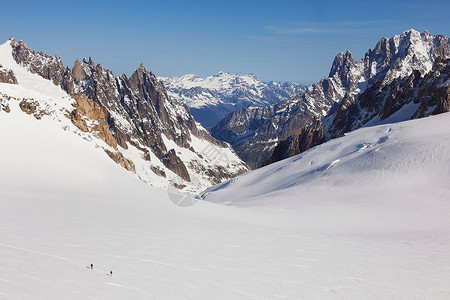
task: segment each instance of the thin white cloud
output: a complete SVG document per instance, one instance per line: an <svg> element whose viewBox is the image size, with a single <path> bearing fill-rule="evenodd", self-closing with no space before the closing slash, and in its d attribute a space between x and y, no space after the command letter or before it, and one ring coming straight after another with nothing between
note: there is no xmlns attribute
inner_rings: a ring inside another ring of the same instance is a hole
<svg viewBox="0 0 450 300"><path fill-rule="evenodd" d="M264 27L271 32L271 33L285 35L292 35L311 34L315 34L328 33L335 32L335 30L321 28L303 27L283 27L269 26Z"/></svg>
<svg viewBox="0 0 450 300"><path fill-rule="evenodd" d="M266 42L273 43L278 42L276 43L283 42L287 42L291 40L290 38L282 37L279 35L249 35L244 37L247 38L245 39L255 42Z"/></svg>
<svg viewBox="0 0 450 300"><path fill-rule="evenodd" d="M371 20L351 21L329 22L294 22L273 26L265 26L265 30L272 34L279 35L300 35L315 34L344 33L352 33L364 31L375 26L385 25L392 22L392 20L384 20Z"/></svg>

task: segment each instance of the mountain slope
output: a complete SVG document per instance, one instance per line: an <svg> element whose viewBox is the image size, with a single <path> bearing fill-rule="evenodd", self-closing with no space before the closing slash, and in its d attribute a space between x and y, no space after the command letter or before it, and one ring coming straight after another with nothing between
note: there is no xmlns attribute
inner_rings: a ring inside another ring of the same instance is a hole
<svg viewBox="0 0 450 300"><path fill-rule="evenodd" d="M432 36L427 31L420 33L414 30L408 30L389 39L383 37L373 49L368 51L364 57L358 62L354 60L353 55L349 52L338 54L335 58L328 77L311 86L304 92L292 98L269 107L254 109L246 109L232 113L211 130L212 135L217 138L230 143L242 159L253 168L259 167L271 154L278 143L292 137L298 130L310 125L315 119L324 117L334 112L345 98L354 97L377 82L389 83L397 78L407 77L416 69L422 76L431 70L434 61L437 57L450 58L450 43L449 38L441 35Z"/></svg>
<svg viewBox="0 0 450 300"><path fill-rule="evenodd" d="M448 218L443 216L448 214L450 208L448 179L450 174L450 154L447 150L450 146L450 113L445 113L426 118L363 128L351 132L342 137L334 139L300 154L239 176L221 184L208 188L203 195L204 200L236 206L264 206L292 208L314 205L361 205L369 214L372 209L396 209L403 210L404 217L411 218L407 205L417 205L440 217L426 225L448 223ZM418 210L414 213L420 214L425 212ZM375 222L386 222L386 218Z"/></svg>
<svg viewBox="0 0 450 300"><path fill-rule="evenodd" d="M285 100L303 91L307 87L300 84L289 82L278 83L273 81L266 83L259 81L254 75L234 74L219 72L217 75L201 78L191 74L180 77L174 77L170 78L160 77L167 88L169 96L180 100L189 106L191 112L197 121L207 128L213 127L228 114L234 111L246 108L250 106L263 107Z"/></svg>
<svg viewBox="0 0 450 300"><path fill-rule="evenodd" d="M16 75L18 84L3 84L0 89L4 99L12 99L21 103L20 110L41 119L49 117L57 121L54 125L72 131L77 135L90 135L89 141L103 148L110 158L132 172L144 181L159 187L167 187L172 183L178 188L197 190L244 172L247 168L228 146L212 138L206 130L194 120L186 106L168 97L163 84L157 80L155 76L141 65L129 79L124 75L115 78L111 71L105 69L99 64L95 65L91 59L75 62L73 69L65 68L59 58L32 51L24 42L12 39L1 46L0 63ZM66 119L77 128L67 127ZM30 90L35 91L34 95L28 96ZM55 88L47 87L50 82Z"/></svg>
<svg viewBox="0 0 450 300"><path fill-rule="evenodd" d="M77 128L69 121L70 131L60 130L49 117L37 118L21 112L18 101L9 100L10 113L0 112L0 166L0 298L11 299L181 299L272 299L276 298L333 299L446 299L450 297L449 273L450 259L449 187L447 181L449 173L449 113L389 126L363 128L301 155L246 174L216 192L211 192L206 199L248 207L244 209L200 201L192 208L182 209L172 204L166 191L148 186L109 159L100 148L96 148L81 137L75 139L71 130ZM46 89L57 89L50 81L42 81ZM312 173L328 163L330 167ZM20 89L20 85L8 85L12 89ZM299 180L303 174L306 179L303 185ZM92 262L94 270L87 268Z"/></svg>

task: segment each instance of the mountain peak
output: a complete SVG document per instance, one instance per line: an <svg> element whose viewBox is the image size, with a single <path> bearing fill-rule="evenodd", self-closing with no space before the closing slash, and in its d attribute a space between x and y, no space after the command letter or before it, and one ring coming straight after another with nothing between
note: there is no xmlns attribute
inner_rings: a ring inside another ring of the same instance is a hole
<svg viewBox="0 0 450 300"><path fill-rule="evenodd" d="M231 75L230 74L221 70L222 71L220 71L215 75L213 76L216 77L222 77L227 75Z"/></svg>
<svg viewBox="0 0 450 300"><path fill-rule="evenodd" d="M342 73L347 73L350 69L356 65L356 62L351 52L349 51L345 51L347 52L341 52L337 55L336 56L333 62L332 67L329 74L329 77L332 77L337 74L338 76L342 75Z"/></svg>
<svg viewBox="0 0 450 300"><path fill-rule="evenodd" d="M409 29L403 32L403 34L407 34L405 33L412 34L419 34L421 33L416 30L412 28L410 29Z"/></svg>

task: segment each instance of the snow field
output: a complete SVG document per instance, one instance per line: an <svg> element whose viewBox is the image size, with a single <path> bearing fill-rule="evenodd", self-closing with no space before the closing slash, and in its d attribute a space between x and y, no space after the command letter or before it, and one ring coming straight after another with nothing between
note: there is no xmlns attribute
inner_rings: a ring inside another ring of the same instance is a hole
<svg viewBox="0 0 450 300"><path fill-rule="evenodd" d="M0 120L0 139L8 147L1 147L0 200L0 299L295 299L299 298L318 299L444 299L449 297L450 251L448 187L444 183L448 174L447 146L448 114L415 121L363 129L301 155L239 177L221 189L211 188L206 199L247 208L238 208L201 201L189 208L180 208L170 202L166 191L150 187L114 163L99 150L95 151L82 140L29 115L1 113ZM384 153L384 160L377 161L377 153ZM372 163L357 164L372 156ZM408 156L413 144L419 149ZM413 183L409 174L420 175ZM87 269L90 263L94 263L94 270ZM106 276L111 269L114 276Z"/></svg>

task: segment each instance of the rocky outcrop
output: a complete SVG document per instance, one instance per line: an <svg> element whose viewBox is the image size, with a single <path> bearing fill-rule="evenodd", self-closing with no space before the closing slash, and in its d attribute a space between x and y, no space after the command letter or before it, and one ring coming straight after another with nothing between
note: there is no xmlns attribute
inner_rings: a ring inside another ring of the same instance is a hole
<svg viewBox="0 0 450 300"><path fill-rule="evenodd" d="M389 86L392 82L406 79L415 71L422 76L431 70L435 59L439 56L450 58L450 38L440 35L432 36L427 31L420 33L414 30L410 30L390 38L382 38L373 49L368 51L361 61L356 62L350 52L339 53L334 60L328 77L311 86L304 92L290 99L268 107L260 108L251 108L235 112L228 116L211 130L212 135L221 140L229 142L241 158L253 168L258 167L269 158L277 144L292 138L297 133L299 129L312 124L317 117L322 118L339 112L334 126L340 130L351 130L354 122L362 124L364 120L347 121L347 116L355 116L354 110L360 107L354 107L354 100L366 97L360 93L371 88L367 93L378 94L379 90ZM368 115L363 119L373 117L372 108L379 107L379 103L361 100L357 105L366 105ZM396 100L394 104L400 107L401 103ZM385 116L392 112L386 111ZM397 109L392 105L391 110ZM329 134L326 129L325 135Z"/></svg>
<svg viewBox="0 0 450 300"><path fill-rule="evenodd" d="M115 151L117 152L113 152L107 149L105 149L106 154L115 162L120 165L127 170L132 172L135 173L136 173L135 164L130 160L124 157L122 153Z"/></svg>
<svg viewBox="0 0 450 300"><path fill-rule="evenodd" d="M171 150L164 154L161 160L165 166L175 173L179 175L182 179L188 182L192 181L191 180L188 172L186 167L183 162L176 154L175 150L171 148Z"/></svg>
<svg viewBox="0 0 450 300"><path fill-rule="evenodd" d="M81 94L72 94L72 96L76 101L74 105L75 109L71 113L70 115L72 123L79 128L82 132L88 132L92 133L97 137L103 140L107 144L113 148L117 148L117 142L113 136L108 125L105 115L103 111L97 103L92 100L88 99L85 95Z"/></svg>
<svg viewBox="0 0 450 300"><path fill-rule="evenodd" d="M151 168L154 173L161 177L167 178L166 177L166 172L161 168L157 166L152 166Z"/></svg>
<svg viewBox="0 0 450 300"><path fill-rule="evenodd" d="M0 64L0 83L18 84L18 82L13 71L9 69L3 68Z"/></svg>
<svg viewBox="0 0 450 300"><path fill-rule="evenodd" d="M4 112L9 113L11 111L9 106L9 102L11 98L11 97L7 95L2 95L4 94L0 93L0 111L2 111L3 109Z"/></svg>
<svg viewBox="0 0 450 300"><path fill-rule="evenodd" d="M41 106L39 102L31 98L25 98L20 101L19 105L22 111L28 114L33 116L37 119L40 120L43 116L48 115L49 115L49 110L45 107Z"/></svg>

